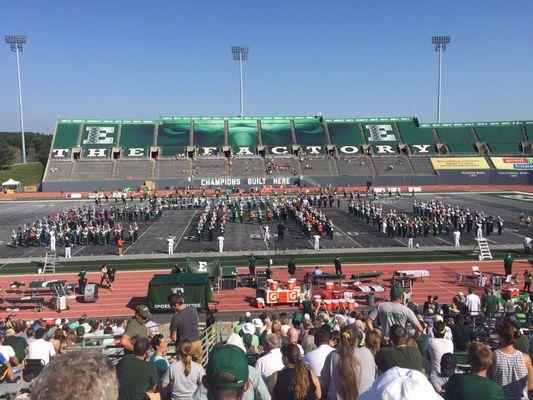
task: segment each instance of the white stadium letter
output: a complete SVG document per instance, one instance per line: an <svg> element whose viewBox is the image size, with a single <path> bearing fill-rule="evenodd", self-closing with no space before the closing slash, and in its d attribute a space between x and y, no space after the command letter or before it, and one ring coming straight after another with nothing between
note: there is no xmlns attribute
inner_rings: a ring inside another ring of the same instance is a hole
<svg viewBox="0 0 533 400"><path fill-rule="evenodd" d="M417 149L418 149L418 153L429 153L429 151L427 149L431 147L431 145L413 145L411 146Z"/></svg>
<svg viewBox="0 0 533 400"><path fill-rule="evenodd" d="M253 153L251 152L249 147L239 147L239 151L235 154L242 155L253 155Z"/></svg>
<svg viewBox="0 0 533 400"><path fill-rule="evenodd" d="M365 125L366 129L369 131L370 135L368 138L369 141L396 141L396 138L393 132L393 129L391 125Z"/></svg>
<svg viewBox="0 0 533 400"><path fill-rule="evenodd" d="M271 152L274 154L287 154L288 152L287 147L283 146L272 147Z"/></svg>
<svg viewBox="0 0 533 400"><path fill-rule="evenodd" d="M390 145L377 145L377 153L383 154L384 153L390 153L394 154L395 152Z"/></svg>
<svg viewBox="0 0 533 400"><path fill-rule="evenodd" d="M92 148L87 150L90 152L88 152L87 157L106 157L107 155L107 149L105 148L97 149L99 148Z"/></svg>
<svg viewBox="0 0 533 400"><path fill-rule="evenodd" d="M340 150L341 152L347 154L355 154L359 152L359 148L356 146L344 146L340 148Z"/></svg>
<svg viewBox="0 0 533 400"><path fill-rule="evenodd" d="M143 157L144 155L144 149L142 148L129 148L128 158L129 157Z"/></svg>
<svg viewBox="0 0 533 400"><path fill-rule="evenodd" d="M202 149L203 153L201 154L206 155L212 155L217 149L217 147L203 147Z"/></svg>
<svg viewBox="0 0 533 400"><path fill-rule="evenodd" d="M52 152L53 154L51 155L55 158L64 158L69 151L69 149L53 149Z"/></svg>
<svg viewBox="0 0 533 400"><path fill-rule="evenodd" d="M115 128L113 127L88 126L87 126L86 129L87 134L87 138L83 140L83 144L113 144L114 139L113 136Z"/></svg>
<svg viewBox="0 0 533 400"><path fill-rule="evenodd" d="M308 153L313 154L319 154L322 147L323 146L306 146L306 149Z"/></svg>

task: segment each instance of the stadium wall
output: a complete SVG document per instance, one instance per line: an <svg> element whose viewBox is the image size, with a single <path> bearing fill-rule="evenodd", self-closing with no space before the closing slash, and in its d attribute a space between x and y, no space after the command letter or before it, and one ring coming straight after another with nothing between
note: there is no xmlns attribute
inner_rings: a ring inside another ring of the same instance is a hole
<svg viewBox="0 0 533 400"><path fill-rule="evenodd" d="M533 185L533 178L530 171L504 171L486 170L466 171L450 170L448 171L440 171L438 175L432 176L418 176L414 175L398 176L363 176L351 177L347 176L293 177L267 177L199 178L191 179L187 178L169 179L152 179L156 189L165 189L173 187L189 187L197 189L205 188L232 187L249 188L262 186L283 187L293 186L312 187L333 185L334 186L365 186L367 182L372 182L372 186L409 186L440 185ZM42 182L42 188L43 192L58 192L62 191L79 192L102 190L117 190L127 188L135 189L146 182L142 180L109 180L105 181L74 181Z"/></svg>

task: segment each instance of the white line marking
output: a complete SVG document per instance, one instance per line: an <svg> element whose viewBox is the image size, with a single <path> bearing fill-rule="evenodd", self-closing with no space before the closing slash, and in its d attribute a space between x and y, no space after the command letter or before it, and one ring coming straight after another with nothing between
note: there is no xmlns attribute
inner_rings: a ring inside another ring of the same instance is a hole
<svg viewBox="0 0 533 400"><path fill-rule="evenodd" d="M141 239L144 235L146 233L155 225L155 222L154 222L138 237L137 241ZM134 244L130 244L130 246L126 249L123 252L124 255L133 245Z"/></svg>
<svg viewBox="0 0 533 400"><path fill-rule="evenodd" d="M437 237L436 235L435 239L439 240L449 245L454 245L454 243L450 241L444 239L440 237Z"/></svg>
<svg viewBox="0 0 533 400"><path fill-rule="evenodd" d="M334 228L343 234L354 243L361 248L364 247L361 245L350 236L343 231L337 226Z"/></svg>
<svg viewBox="0 0 533 400"><path fill-rule="evenodd" d="M189 226L193 220L199 209L197 208L191 217L188 224L187 225L183 231L179 239L176 243L173 248L173 252L176 249L183 237Z"/></svg>

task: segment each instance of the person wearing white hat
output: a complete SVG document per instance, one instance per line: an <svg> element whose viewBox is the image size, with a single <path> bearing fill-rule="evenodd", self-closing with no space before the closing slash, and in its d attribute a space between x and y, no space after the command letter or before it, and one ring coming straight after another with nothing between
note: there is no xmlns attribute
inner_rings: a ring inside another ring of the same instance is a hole
<svg viewBox="0 0 533 400"><path fill-rule="evenodd" d="M264 329L264 325L261 319L259 318L254 318L252 321L253 326L254 324L255 329L255 333L256 335L260 335L262 334Z"/></svg>
<svg viewBox="0 0 533 400"><path fill-rule="evenodd" d="M442 397L437 394L425 376L421 372L414 370L395 367L380 375L369 390L361 395L357 400L402 400L406 399L413 400L442 400Z"/></svg>

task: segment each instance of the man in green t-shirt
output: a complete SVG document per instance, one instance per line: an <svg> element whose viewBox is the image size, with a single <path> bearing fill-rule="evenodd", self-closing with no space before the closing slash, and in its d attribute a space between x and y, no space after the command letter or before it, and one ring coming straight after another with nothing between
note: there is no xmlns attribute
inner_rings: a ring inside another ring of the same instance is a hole
<svg viewBox="0 0 533 400"><path fill-rule="evenodd" d="M487 377L487 371L491 366L493 362L493 353L488 346L479 342L473 342L470 346L468 352L468 361L470 365L470 372L465 374L456 374L452 376L446 385L444 396L445 400L470 400L474 399L497 400L504 400L505 398L502 387Z"/></svg>
<svg viewBox="0 0 533 400"><path fill-rule="evenodd" d="M532 275L530 271L526 269L524 273L523 272L524 280L524 285L523 292L526 293L526 292L529 293L530 292L531 280Z"/></svg>
<svg viewBox="0 0 533 400"><path fill-rule="evenodd" d="M392 342L392 347L382 347L375 360L378 367L381 372L384 372L391 368L396 367L412 369L422 371L423 367L423 359L418 347L407 345L408 340L405 328L400 325L396 324L390 328L390 338Z"/></svg>
<svg viewBox="0 0 533 400"><path fill-rule="evenodd" d="M253 254L251 254L248 261L248 266L250 275L255 275L256 259Z"/></svg>
<svg viewBox="0 0 533 400"><path fill-rule="evenodd" d="M145 400L147 392L155 392L158 381L158 376L155 364L145 360L148 354L150 348L150 344L148 338L135 338L134 350L134 354L126 354L117 365L117 375L119 383L119 395L118 400Z"/></svg>
<svg viewBox="0 0 533 400"><path fill-rule="evenodd" d="M20 336L24 329L23 328L22 322L17 321L14 325L14 329L8 329L6 333L7 335L4 341L4 345L12 347L19 362L22 363L26 358L26 348L29 346L25 338Z"/></svg>
<svg viewBox="0 0 533 400"><path fill-rule="evenodd" d="M151 314L147 306L145 305L138 305L136 309L134 317L129 321L127 325L124 333L121 339L120 343L125 349L125 351L130 353L133 352L134 342L135 344L135 338L149 338L151 335L146 326L146 324Z"/></svg>
<svg viewBox="0 0 533 400"><path fill-rule="evenodd" d="M499 299L493 294L492 289L488 288L485 288L485 293L483 297L482 302L483 312L485 316L491 316L495 314L499 311Z"/></svg>

